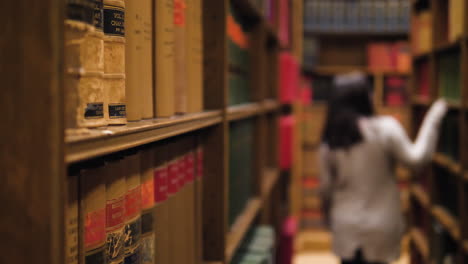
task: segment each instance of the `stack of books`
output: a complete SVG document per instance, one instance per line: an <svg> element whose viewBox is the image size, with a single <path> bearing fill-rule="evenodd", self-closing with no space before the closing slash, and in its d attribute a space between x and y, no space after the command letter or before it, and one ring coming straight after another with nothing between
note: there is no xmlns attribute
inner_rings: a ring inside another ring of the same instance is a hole
<svg viewBox="0 0 468 264"><path fill-rule="evenodd" d="M304 25L306 31L319 32L335 32L344 33L348 32L357 33L375 33L388 32L392 33L403 32L408 32L410 27L410 1L404 0L354 0L350 1L344 0L305 0L305 18Z"/></svg>

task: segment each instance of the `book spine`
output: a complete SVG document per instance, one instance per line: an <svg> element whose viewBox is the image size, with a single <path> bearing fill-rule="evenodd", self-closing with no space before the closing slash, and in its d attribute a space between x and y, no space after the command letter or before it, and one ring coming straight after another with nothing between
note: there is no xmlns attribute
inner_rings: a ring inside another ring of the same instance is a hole
<svg viewBox="0 0 468 264"><path fill-rule="evenodd" d="M139 1L129 1L126 5L126 40L125 44L126 76L126 95L128 108L127 117L129 121L137 121L141 119L144 104L142 100L143 96L143 70L144 66L143 59L143 44L142 13L143 11Z"/></svg>
<svg viewBox="0 0 468 264"><path fill-rule="evenodd" d="M204 59L203 43L204 39L203 32L204 32L203 25L203 19L202 15L203 1L201 0L194 0L194 14L195 18L194 26L195 42L194 53L195 67L194 71L195 77L195 81L194 85L195 89L195 97L194 101L195 103L194 112L200 112L204 110L204 103L203 99L204 95L204 78L203 63Z"/></svg>
<svg viewBox="0 0 468 264"><path fill-rule="evenodd" d="M122 160L115 160L107 164L106 177L106 263L111 264L116 264L123 263L124 258L125 234L124 230L125 218L125 196L127 187L126 184L126 175L123 173L125 164Z"/></svg>
<svg viewBox="0 0 468 264"><path fill-rule="evenodd" d="M141 264L155 264L155 244L154 221L155 196L154 173L154 166L153 168L154 160L153 151L149 149L142 151L141 168L142 168L141 175L141 187L142 225L141 246L142 244L141 259Z"/></svg>
<svg viewBox="0 0 468 264"><path fill-rule="evenodd" d="M153 16L152 18L153 10L153 0L143 0L140 5L142 10L141 14L142 16L141 20L142 24L142 41L141 45L142 49L142 58L141 56L142 64L141 74L142 82L142 90L139 98L142 103L142 119L149 119L154 117L153 94L154 87L153 74L154 73L153 66Z"/></svg>
<svg viewBox="0 0 468 264"><path fill-rule="evenodd" d="M195 176L195 188L196 196L195 200L196 224L196 241L197 249L196 247L197 257L198 263L203 263L203 202L202 204L203 198L203 148L201 144L201 139L199 135L196 144L194 166L195 172L194 170Z"/></svg>
<svg viewBox="0 0 468 264"><path fill-rule="evenodd" d="M179 188L179 174L178 153L176 150L177 142L173 141L168 144L168 150L170 154L168 165L168 176L169 212L169 219L170 225L169 238L168 242L170 246L169 251L169 263L184 263L180 262L182 249L178 234L181 229L181 224L180 224L182 220L179 216L179 194L178 196Z"/></svg>
<svg viewBox="0 0 468 264"><path fill-rule="evenodd" d="M126 124L127 120L127 111L125 81L125 33L125 3L121 0L104 0L103 7L103 20L104 42L104 82L111 82L105 84L105 117L108 124L113 125L117 125ZM117 86L112 85L118 82Z"/></svg>
<svg viewBox="0 0 468 264"><path fill-rule="evenodd" d="M158 36L155 41L156 46L155 59L156 64L154 68L155 70L156 85L155 98L155 112L157 117L168 117L174 115L175 110L174 107L174 95L175 97L174 88L174 20L174 4L173 0L162 0L160 1L156 1L155 6L156 11L155 20L156 36Z"/></svg>
<svg viewBox="0 0 468 264"><path fill-rule="evenodd" d="M82 171L80 179L80 188L82 200L81 199L80 229L84 232L80 242L83 253L80 263L89 264L98 264L105 263L106 225L106 190L104 173L104 169L101 165L101 167L90 168Z"/></svg>
<svg viewBox="0 0 468 264"><path fill-rule="evenodd" d="M157 146L155 150L154 160L155 166L154 174L155 190L155 203L156 203L154 220L155 240L155 263L170 263L169 236L170 228L168 200L168 166L167 145L163 144Z"/></svg>
<svg viewBox="0 0 468 264"><path fill-rule="evenodd" d="M65 94L65 112L66 120L65 127L69 132L77 128L102 126L106 124L103 111L104 97L104 93L102 84L103 58L102 33L94 26L94 3L90 0L68 0L66 17L64 30L65 76L64 74Z"/></svg>
<svg viewBox="0 0 468 264"><path fill-rule="evenodd" d="M141 257L141 179L140 174L141 170L140 165L140 154L138 153L126 157L128 169L127 170L126 182L127 190L125 200L125 237L126 235L125 244L125 255L124 262L127 264L139 264Z"/></svg>
<svg viewBox="0 0 468 264"><path fill-rule="evenodd" d="M196 55L198 44L197 42L198 40L196 33L197 22L196 9L197 0L186 0L186 20L185 31L187 42L185 45L186 51L186 62L185 64L187 76L186 89L187 104L186 109L188 113L192 113L197 112L196 107L197 101L196 89L197 91L196 77L196 68L197 66Z"/></svg>
<svg viewBox="0 0 468 264"><path fill-rule="evenodd" d="M68 176L68 191L65 224L66 222L66 264L78 264L79 260L79 206L78 183L78 175L74 173Z"/></svg>
<svg viewBox="0 0 468 264"><path fill-rule="evenodd" d="M174 25L175 47L174 45L175 53L174 77L175 87L175 113L182 114L187 112L187 60L187 56L186 45L187 40L186 31L186 13L188 1L186 0L174 0Z"/></svg>

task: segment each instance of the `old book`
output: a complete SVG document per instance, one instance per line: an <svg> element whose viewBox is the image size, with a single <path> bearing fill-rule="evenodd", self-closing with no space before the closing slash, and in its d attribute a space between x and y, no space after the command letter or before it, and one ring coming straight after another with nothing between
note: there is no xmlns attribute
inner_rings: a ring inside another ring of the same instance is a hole
<svg viewBox="0 0 468 264"><path fill-rule="evenodd" d="M156 204L154 212L155 248L155 257L156 263L170 263L169 239L170 231L169 211L168 194L168 164L167 145L163 143L156 146L154 150L155 153L154 158L154 164L155 200Z"/></svg>
<svg viewBox="0 0 468 264"><path fill-rule="evenodd" d="M195 158L194 162L195 176L195 223L196 251L196 255L197 263L203 263L203 202L202 204L203 198L203 148L200 135L198 136L196 141Z"/></svg>
<svg viewBox="0 0 468 264"><path fill-rule="evenodd" d="M140 101L142 106L142 118L147 119L154 117L154 108L153 104L154 100L153 89L154 91L153 71L153 15L153 0L144 0L140 1L141 13L141 24L142 22L141 31L142 31L141 46L142 50L141 55L141 71L140 75L142 80L141 87Z"/></svg>
<svg viewBox="0 0 468 264"><path fill-rule="evenodd" d="M174 4L173 0L162 0L155 2L155 15L154 19L155 23L155 34L157 37L155 40L155 66L154 68L156 81L155 90L155 101L154 105L155 109L155 113L157 117L168 117L173 115L175 110L174 107L174 50Z"/></svg>
<svg viewBox="0 0 468 264"><path fill-rule="evenodd" d="M125 198L127 187L125 174L123 173L125 164L122 159L116 158L107 164L107 167L105 175L106 181L106 263L111 264L115 264L122 263L124 259L125 234L124 230L125 218Z"/></svg>
<svg viewBox="0 0 468 264"><path fill-rule="evenodd" d="M201 0L186 0L186 22L185 26L186 32L186 65L185 63L187 77L186 88L186 92L187 112L191 113L202 111L203 105L203 78L202 74L203 52L203 43L201 13Z"/></svg>
<svg viewBox="0 0 468 264"><path fill-rule="evenodd" d="M141 225L142 230L141 237L141 264L155 264L155 243L154 220L155 196L154 173L154 151L151 149L144 149L141 154L141 204L142 208Z"/></svg>
<svg viewBox="0 0 468 264"><path fill-rule="evenodd" d="M77 128L102 126L106 124L103 111L104 93L102 83L103 60L102 59L102 42L99 42L99 33L93 25L93 19L94 7L89 1L79 0L69 0L67 3L67 16L65 22L64 33L65 73L64 77L65 91L65 127L68 132L72 131Z"/></svg>
<svg viewBox="0 0 468 264"><path fill-rule="evenodd" d="M105 262L106 223L106 197L105 172L105 168L100 164L90 164L86 169L82 170L80 178L80 218L80 229L83 235L80 239L80 248L83 252L80 257L81 259L80 263L91 264L99 264Z"/></svg>
<svg viewBox="0 0 468 264"><path fill-rule="evenodd" d="M197 257L196 224L195 199L195 169L194 165L195 157L194 150L193 137L187 137L186 142L184 145L184 152L185 168L186 196L184 200L187 223L186 225L187 233L188 248L187 249L188 263L197 263Z"/></svg>
<svg viewBox="0 0 468 264"><path fill-rule="evenodd" d="M449 20L448 22L449 26L448 30L449 36L449 41L452 42L456 41L463 35L465 30L465 26L466 4L464 0L450 0L448 2L449 8L449 12L448 16Z"/></svg>
<svg viewBox="0 0 468 264"><path fill-rule="evenodd" d="M175 56L174 63L175 97L175 112L179 114L187 113L187 60L186 62L187 54L186 47L189 43L186 44L187 40L186 31L186 0L174 0L174 52Z"/></svg>
<svg viewBox="0 0 468 264"><path fill-rule="evenodd" d="M127 118L122 114L127 114L126 104L125 73L125 3L120 0L105 0L103 9L104 27L104 72L106 76L105 81L113 83L104 85L106 89L105 93L106 97L105 114L107 122L113 125L126 124ZM115 85L117 81L119 85Z"/></svg>
<svg viewBox="0 0 468 264"><path fill-rule="evenodd" d="M126 186L127 188L125 200L125 263L134 264L139 264L141 257L141 183L141 156L139 152L126 157L124 160L126 168Z"/></svg>
<svg viewBox="0 0 468 264"><path fill-rule="evenodd" d="M126 21L126 43L125 41L126 81L127 113L127 117L129 121L137 121L142 118L143 104L142 100L143 82L143 69L144 65L142 64L143 52L143 28L142 17L143 9L142 11L141 1L128 1L126 4L126 15L125 13Z"/></svg>
<svg viewBox="0 0 468 264"><path fill-rule="evenodd" d="M180 181L178 143L174 138L168 145L169 158L168 163L168 191L169 197L168 201L169 205L169 220L171 224L169 227L170 233L168 242L170 251L169 258L169 263L184 263L184 256L180 253L183 252L183 242L180 238L185 235L181 232L182 228L181 223L184 220L180 218L181 202L180 200L181 196L179 192L180 190Z"/></svg>
<svg viewBox="0 0 468 264"><path fill-rule="evenodd" d="M79 219L79 204L78 187L78 183L79 171L75 170L71 172L70 171L67 180L68 182L67 205L65 213L66 241L65 253L66 257L66 264L78 264L79 260L79 229L78 225Z"/></svg>

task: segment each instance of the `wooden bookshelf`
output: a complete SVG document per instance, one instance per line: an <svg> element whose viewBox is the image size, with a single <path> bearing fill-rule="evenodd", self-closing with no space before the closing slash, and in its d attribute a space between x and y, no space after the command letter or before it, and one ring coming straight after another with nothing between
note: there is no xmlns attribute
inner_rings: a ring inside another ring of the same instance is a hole
<svg viewBox="0 0 468 264"><path fill-rule="evenodd" d="M420 54L413 55L413 64L415 74L422 61L429 64L429 94L422 99L419 90L419 79L415 76L412 81L411 108L413 122L412 129L414 136L419 128L421 120L421 114L427 111L433 102L439 97L448 96L449 115L453 118L458 130L458 138L448 140L454 144L451 149L456 149L459 154L456 160L439 151L433 156L432 163L428 168L427 179L429 186L427 194L431 199L429 206L433 220L437 221L456 243L456 247L451 249L456 253L457 263L466 263L468 254L464 254L465 242L468 238L468 223L467 204L468 190L465 172L468 166L468 153L466 149L468 138L466 131L468 119L466 117L468 93L468 79L465 74L468 69L467 42L468 29L466 26L468 22L468 13L464 11L459 24L463 25L459 37L450 39L448 34L450 25L449 21L450 15L449 1L437 0L414 1L412 9L412 16L416 17L423 11L427 11L432 17L432 23L429 28L432 32L431 50ZM442 90L444 84L443 79L439 80L439 75L444 74L440 71L444 56L454 56L455 53L459 62L458 69L460 76L456 83L452 78L452 87L457 85L460 91L458 96L451 95L446 91ZM437 244L436 238L429 236L429 245ZM443 202L452 204L450 211L442 206ZM429 258L422 263L428 264L433 263L434 259ZM439 187L450 182L450 189ZM418 227L416 221L409 224L414 228ZM436 249L430 248L431 253ZM435 232L431 229L429 233Z"/></svg>
<svg viewBox="0 0 468 264"><path fill-rule="evenodd" d="M300 52L281 46L277 33L278 21L268 21L263 13L249 0L201 0L202 8L202 75L203 102L202 109L166 118L154 118L131 122L124 125L65 131L65 106L70 102L64 102L66 90L64 67L65 60L64 27L66 5L65 1L47 0L34 8L26 8L28 1L18 0L19 9L8 6L2 9L1 23L18 25L15 30L7 30L1 37L12 41L3 41L0 45L6 52L1 65L11 65L0 72L2 79L6 81L1 109L6 116L8 129L2 129L2 153L6 154L0 160L7 184L1 186L3 195L0 199L7 207L8 212L0 231L11 239L12 243L5 245L1 251L5 262L51 264L65 262L65 239L64 224L68 181L67 170L76 166L87 166L88 161L108 162L107 158L161 143L167 143L183 136L199 137L203 145L203 192L200 198L203 204L201 232L203 237L200 247L202 257L199 263L214 264L227 264L243 241L248 230L259 224L272 225L277 230L285 216L280 203L286 187L278 183L283 180L278 168L278 122L280 107L278 97L279 75L275 67L268 67L269 63L277 65L280 51ZM242 121L249 118L253 120L253 135L255 141L252 147L253 179L253 194L245 208L231 227L228 223L229 199L229 143L231 121ZM252 58L251 63L249 94L250 101L246 104L230 106L228 80L229 66L227 19L231 3L240 14L251 34L248 52ZM295 0L291 13L302 14L301 5ZM297 32L302 25L295 22L291 24L291 31ZM302 36L296 36L293 42L302 44ZM155 67L167 67L157 61ZM301 21L303 17L293 16Z"/></svg>
<svg viewBox="0 0 468 264"><path fill-rule="evenodd" d="M431 211L433 216L448 230L452 237L454 239L458 241L461 239L461 234L460 227L458 219L453 216L444 208L440 206L434 206Z"/></svg>
<svg viewBox="0 0 468 264"><path fill-rule="evenodd" d="M411 191L412 196L416 198L418 201L424 208L429 209L430 207L430 198L426 191L418 184L412 184L410 191Z"/></svg>
<svg viewBox="0 0 468 264"><path fill-rule="evenodd" d="M241 215L239 215L237 219L233 225L230 229L229 233L227 234L226 249L225 256L226 254L226 263L229 263L236 251L240 245L248 230L252 224L255 218L258 214L261 208L262 204L262 200L259 198L252 198L247 205Z"/></svg>
<svg viewBox="0 0 468 264"><path fill-rule="evenodd" d="M209 127L221 123L222 119L220 111L209 111L204 113L183 115L165 119L157 119L132 122L125 126L118 126L89 130L86 134L70 136L66 138L66 157L65 159L67 163L72 163L90 159L146 144Z"/></svg>
<svg viewBox="0 0 468 264"><path fill-rule="evenodd" d="M427 238L422 231L417 228L412 228L409 233L410 235L411 242L414 243L414 244L421 255L424 259L428 260L430 255L430 248L429 243Z"/></svg>

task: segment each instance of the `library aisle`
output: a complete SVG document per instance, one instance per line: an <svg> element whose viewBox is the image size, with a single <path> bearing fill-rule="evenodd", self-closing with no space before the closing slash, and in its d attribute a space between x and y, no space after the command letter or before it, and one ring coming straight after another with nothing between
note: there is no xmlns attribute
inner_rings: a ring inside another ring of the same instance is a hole
<svg viewBox="0 0 468 264"><path fill-rule="evenodd" d="M398 164L395 169L394 191L398 186L406 229L401 259L395 264L467 264L468 258L468 0L77 0L5 1L0 2L0 63L2 128L0 132L0 204L4 206L0 219L0 263L28 264L280 264L335 263L339 261L331 252L331 235L325 230L319 187L318 153L331 92L338 75L360 72L370 87L369 93L377 114L393 116L413 140L431 104L441 97L448 102L448 115L442 120L440 139L428 165L418 170L411 170Z"/></svg>

